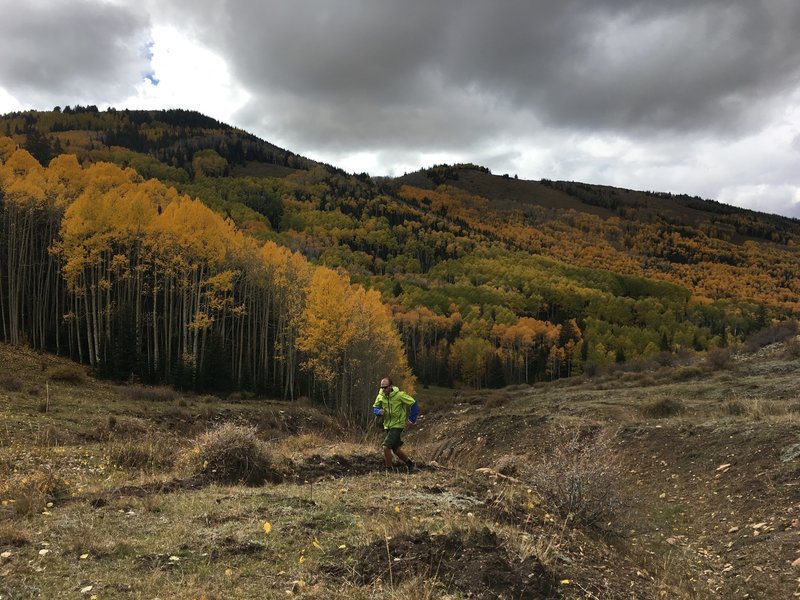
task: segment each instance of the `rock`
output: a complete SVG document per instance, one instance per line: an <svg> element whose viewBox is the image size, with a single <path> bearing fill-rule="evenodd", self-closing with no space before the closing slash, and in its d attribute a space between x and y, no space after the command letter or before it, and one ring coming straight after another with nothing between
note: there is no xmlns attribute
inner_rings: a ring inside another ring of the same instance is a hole
<svg viewBox="0 0 800 600"><path fill-rule="evenodd" d="M791 564L792 567L796 569L800 569L800 558L796 558Z"/></svg>
<svg viewBox="0 0 800 600"><path fill-rule="evenodd" d="M728 533L734 533L738 531L739 529L739 527L737 526L732 526L728 531Z"/></svg>
<svg viewBox="0 0 800 600"><path fill-rule="evenodd" d="M781 460L784 462L788 462L800 457L800 442L784 449L781 453Z"/></svg>
<svg viewBox="0 0 800 600"><path fill-rule="evenodd" d="M731 466L731 463L726 463L717 467L716 471L719 472L724 472L728 470Z"/></svg>

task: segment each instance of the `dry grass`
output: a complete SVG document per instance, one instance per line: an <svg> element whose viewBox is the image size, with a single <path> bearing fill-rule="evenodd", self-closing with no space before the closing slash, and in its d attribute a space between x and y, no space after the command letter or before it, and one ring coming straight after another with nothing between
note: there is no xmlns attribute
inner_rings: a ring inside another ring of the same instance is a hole
<svg viewBox="0 0 800 600"><path fill-rule="evenodd" d="M130 399L135 401L158 402L168 402L176 400L179 396L177 391L170 387L166 386L152 386L134 385L125 387L125 395Z"/></svg>
<svg viewBox="0 0 800 600"><path fill-rule="evenodd" d="M649 402L641 407L641 412L645 417L656 418L669 418L680 414L685 411L685 406L680 400L672 398L660 398Z"/></svg>
<svg viewBox="0 0 800 600"><path fill-rule="evenodd" d="M110 442L107 446L107 454L109 463L120 468L132 470L145 471L151 473L165 472L171 470L175 464L179 446L174 438L150 435L143 438L128 439L121 442Z"/></svg>
<svg viewBox="0 0 800 600"><path fill-rule="evenodd" d="M6 506L10 506L14 515L29 517L38 513L46 513L53 504L52 503L69 497L71 489L68 482L51 469L42 467L30 473L20 474L14 474L0 486L0 497Z"/></svg>
<svg viewBox="0 0 800 600"><path fill-rule="evenodd" d="M266 445L258 436L255 427L226 423L200 436L192 448L184 454L183 461L192 476L222 484L235 484L260 485L278 475L272 461L272 456Z"/></svg>
<svg viewBox="0 0 800 600"><path fill-rule="evenodd" d="M670 528L692 517L703 487L688 488L681 501L672 485L694 483L675 463L650 456L680 442L681 431L703 430L685 443L703 442L690 468L699 485L722 486L737 470L715 477L724 455L706 459L709 437L717 425L726 446L737 431L782 430L772 424L797 422L796 370L790 361L776 370L737 360L735 373L690 365L606 376L601 392L596 381L584 380L510 390L493 395L494 409L481 404L479 394L431 388L417 393L426 419L405 441L424 467L414 474L382 472L376 435L362 440L311 408L238 397L235 402L179 396L163 401L89 379L80 385L51 385L52 410L38 413L38 400L18 391L44 386L48 373L39 356L20 366L22 388L0 396L0 554L0 597L78 597L88 584L94 587L85 597L258 598L376 599L491 597L482 588L455 588L457 579L444 563L422 563L448 542L461 570L472 574L490 564L495 578L524 565L542 564L554 587L550 597L657 597L659 585L673 597L711 597L709 580L723 567L695 548L661 550ZM260 470L317 456L328 465L336 454L375 463L377 470L354 475L324 470L266 485L240 485ZM659 527L648 540L639 532L635 548L625 536L629 502L635 492L654 495L635 507L645 524ZM625 464L625 446L608 433L625 428L627 444L664 432L648 453L633 451ZM436 469L425 465L432 449L447 439L457 448L450 463ZM787 597L741 581L736 589L753 597ZM705 544L725 548L728 522L719 530L708 529ZM791 463L765 461L751 473L766 482L776 462L787 474ZM385 550L395 540L415 551L399 556ZM388 575L358 580L378 563ZM729 490L714 486L710 498L735 498ZM665 412L654 425L642 406ZM490 465L495 474L474 473L471 464ZM206 476L212 464L221 468L219 479ZM726 518L741 509L726 500ZM216 422L238 429L224 436ZM757 580L761 573L743 566L740 570ZM683 409L674 413L669 400L679 399ZM765 559L766 570L786 565ZM740 525L748 522L749 514L736 513ZM712 585L727 585L720 575Z"/></svg>
<svg viewBox="0 0 800 600"><path fill-rule="evenodd" d="M49 368L46 372L47 377L51 380L64 383L69 383L75 385L87 384L88 378L84 367L74 364L60 364Z"/></svg>

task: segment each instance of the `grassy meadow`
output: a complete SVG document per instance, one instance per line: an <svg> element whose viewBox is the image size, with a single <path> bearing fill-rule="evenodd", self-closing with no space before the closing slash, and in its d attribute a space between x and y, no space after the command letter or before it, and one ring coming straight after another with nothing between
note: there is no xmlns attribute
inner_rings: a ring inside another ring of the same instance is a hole
<svg viewBox="0 0 800 600"><path fill-rule="evenodd" d="M748 354L630 367L585 378L489 391L424 388L416 393L424 416L406 438L408 451L420 464L414 472L383 469L378 429L357 430L305 403L284 403L238 395L225 398L182 394L168 388L113 384L94 379L83 368L53 356L0 345L0 598L392 598L787 598L798 594L798 570L791 565L799 556L800 367L789 345L777 344Z"/></svg>

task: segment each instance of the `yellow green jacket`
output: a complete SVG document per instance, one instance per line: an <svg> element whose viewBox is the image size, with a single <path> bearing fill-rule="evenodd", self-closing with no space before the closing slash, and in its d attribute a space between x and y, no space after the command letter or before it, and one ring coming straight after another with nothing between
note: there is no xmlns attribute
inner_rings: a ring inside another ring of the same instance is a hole
<svg viewBox="0 0 800 600"><path fill-rule="evenodd" d="M377 415L381 414L381 408L383 411L383 423L384 429L404 428L407 420L415 424L418 413L418 405L415 399L407 393L402 391L396 386L392 386L391 392L387 395L382 392L379 392L373 405L373 412Z"/></svg>

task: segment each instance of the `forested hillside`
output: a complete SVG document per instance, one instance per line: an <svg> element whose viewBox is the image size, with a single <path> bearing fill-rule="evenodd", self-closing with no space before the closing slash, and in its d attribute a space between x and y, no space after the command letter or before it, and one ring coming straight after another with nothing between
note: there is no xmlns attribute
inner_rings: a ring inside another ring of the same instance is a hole
<svg viewBox="0 0 800 600"><path fill-rule="evenodd" d="M797 317L800 309L799 221L730 207L703 199L566 182L517 180L474 165L439 166L393 180L352 174L305 159L199 114L182 111L105 111L79 107L47 112L14 113L0 117L2 141L0 180L3 243L0 249L0 294L4 339L67 354L115 377L131 376L201 388L212 386L318 397L344 408L373 385L378 372L411 370L421 383L497 386L566 377L617 362L670 357L734 344L774 321ZM395 327L383 315L390 309Z"/></svg>

